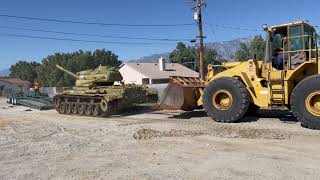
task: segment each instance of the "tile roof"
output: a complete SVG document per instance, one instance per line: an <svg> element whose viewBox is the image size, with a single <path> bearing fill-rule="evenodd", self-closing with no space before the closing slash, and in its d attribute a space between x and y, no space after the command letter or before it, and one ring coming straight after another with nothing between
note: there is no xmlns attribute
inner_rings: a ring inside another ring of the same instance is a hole
<svg viewBox="0 0 320 180"><path fill-rule="evenodd" d="M11 84L31 84L29 81L25 80L18 79L14 78L0 78L0 81L5 82Z"/></svg>
<svg viewBox="0 0 320 180"><path fill-rule="evenodd" d="M160 71L159 64L157 63L126 63L128 66L146 76L152 79L165 79L171 77L169 76L174 76L193 77L199 77L199 75L197 72L182 65L177 63L166 63L166 70L164 71Z"/></svg>

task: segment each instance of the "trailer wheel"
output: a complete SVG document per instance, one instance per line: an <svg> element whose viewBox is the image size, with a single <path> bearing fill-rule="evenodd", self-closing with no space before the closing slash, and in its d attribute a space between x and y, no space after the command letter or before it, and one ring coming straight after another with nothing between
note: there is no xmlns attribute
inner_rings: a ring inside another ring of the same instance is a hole
<svg viewBox="0 0 320 180"><path fill-rule="evenodd" d="M320 85L320 77L319 75L315 75L307 78L300 82L294 89L291 95L291 108L295 117L301 122L303 126L312 129L319 129L320 131L320 87L315 85Z"/></svg>
<svg viewBox="0 0 320 180"><path fill-rule="evenodd" d="M204 91L203 98L203 102L205 109L210 117L214 120L218 122L222 122L227 123L234 122L242 118L248 110L249 104L249 95L246 88L242 82L234 78L228 77L223 77L214 80L210 82L207 86Z"/></svg>
<svg viewBox="0 0 320 180"><path fill-rule="evenodd" d="M12 105L17 105L17 101L15 96L13 96L12 99Z"/></svg>

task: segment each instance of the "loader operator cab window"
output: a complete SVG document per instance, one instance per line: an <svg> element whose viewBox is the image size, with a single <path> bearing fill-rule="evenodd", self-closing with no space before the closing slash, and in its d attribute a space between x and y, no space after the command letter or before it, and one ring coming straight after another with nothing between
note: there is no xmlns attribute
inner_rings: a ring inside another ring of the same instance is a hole
<svg viewBox="0 0 320 180"><path fill-rule="evenodd" d="M289 29L290 38L289 39L289 45L290 51L287 52L288 56L289 59L287 61L291 62L289 64L288 62L289 69L293 69L300 65L301 64L307 59L307 55L304 51L303 37L302 32L302 26L300 25L296 26L290 26Z"/></svg>
<svg viewBox="0 0 320 180"><path fill-rule="evenodd" d="M281 70L283 69L284 57L285 59L284 51L286 50L287 44L287 27L279 27L275 29L274 28L272 34L272 38L270 39L271 43L272 51L272 57L271 55L272 61L272 66L276 69Z"/></svg>
<svg viewBox="0 0 320 180"><path fill-rule="evenodd" d="M316 54L314 50L316 47L316 38L314 28L306 24L302 23L303 24L296 25L277 27L272 30L272 38L270 39L271 43L272 51L272 65L275 69L282 70L289 69L294 69L303 63L311 58L315 58Z"/></svg>

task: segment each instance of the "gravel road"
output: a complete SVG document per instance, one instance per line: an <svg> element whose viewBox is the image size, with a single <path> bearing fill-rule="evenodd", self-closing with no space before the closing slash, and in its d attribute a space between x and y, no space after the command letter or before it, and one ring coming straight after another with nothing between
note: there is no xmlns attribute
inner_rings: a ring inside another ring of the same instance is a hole
<svg viewBox="0 0 320 180"><path fill-rule="evenodd" d="M203 111L189 112L165 111L136 111L136 114L129 114L107 118L100 118L60 115L53 110L43 111L30 110L25 107L17 106L13 107L7 104L4 99L0 99L0 179L159 179L298 179L320 179L320 131L305 129L292 116L290 112L262 111L251 117L246 117L241 123L227 124L215 123L207 117Z"/></svg>

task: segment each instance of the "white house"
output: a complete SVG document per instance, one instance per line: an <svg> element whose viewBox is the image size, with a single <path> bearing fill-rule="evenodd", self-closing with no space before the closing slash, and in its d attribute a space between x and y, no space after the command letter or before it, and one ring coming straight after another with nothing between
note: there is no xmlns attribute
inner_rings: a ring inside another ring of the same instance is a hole
<svg viewBox="0 0 320 180"><path fill-rule="evenodd" d="M31 83L28 81L12 78L0 78L0 96L6 97L15 94L20 93L24 93L28 92L31 86Z"/></svg>
<svg viewBox="0 0 320 180"><path fill-rule="evenodd" d="M166 63L164 59L160 58L158 63L127 63L119 69L120 73L122 74L124 83L127 84L161 84L168 83L170 79L170 76L196 77L199 77L199 74L197 72L182 65L177 63Z"/></svg>

